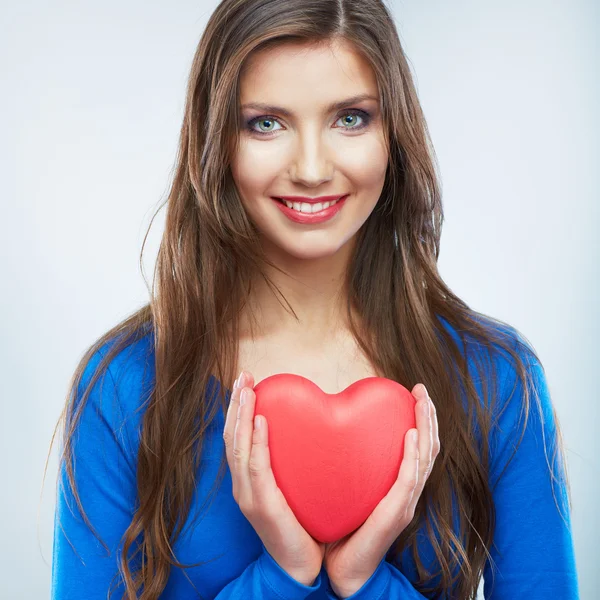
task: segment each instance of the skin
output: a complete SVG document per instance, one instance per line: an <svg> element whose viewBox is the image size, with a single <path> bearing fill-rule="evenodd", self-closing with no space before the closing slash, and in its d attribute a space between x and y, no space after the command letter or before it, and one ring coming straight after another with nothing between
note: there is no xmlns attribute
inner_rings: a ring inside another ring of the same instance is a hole
<svg viewBox="0 0 600 600"><path fill-rule="evenodd" d="M293 351L311 352L348 329L342 310L343 279L358 231L377 204L383 187L388 160L380 116L377 82L370 65L344 41L330 46L287 45L255 54L240 77L241 106L255 101L286 108L290 115L242 107L240 123L244 130L232 161L232 173L244 208L261 233L261 240L269 256L286 274L274 270L269 274L296 310L298 323L288 314L261 282L256 282L250 305L258 316L262 339L286 339L294 342ZM361 527L346 537L328 545L315 541L298 523L276 483L271 469L268 442L268 422L260 416L260 429L254 424L254 376L245 369L234 385L223 432L235 499L273 557L294 579L311 586L324 564L334 592L343 599L353 594L371 577L397 537L413 518L415 507L440 448L435 407L419 383L413 389L417 428L406 433L404 458L394 485ZM297 195L314 196L351 193L342 210L330 221L313 225L296 224L285 217L270 197ZM376 100L364 100L337 111L326 111L328 104L364 93L374 96ZM372 116L368 126L361 128L364 118L352 108L366 110ZM246 121L261 116L252 126L257 133L246 129ZM418 430L418 442L411 442L409 435ZM247 396L245 404L240 404L242 388Z"/></svg>
<svg viewBox="0 0 600 600"><path fill-rule="evenodd" d="M293 332L317 346L347 326L340 314L341 298L346 292L341 284L358 231L377 204L384 184L388 160L380 114L377 82L370 66L350 47L340 44L330 47L287 44L281 47L257 53L242 72L240 81L241 141L232 159L232 175L244 208L261 233L261 241L269 258L288 274L284 275L275 270L269 271L269 275L292 304L299 317L298 323L283 309L263 282L257 280L252 309L261 316L264 336L283 330ZM351 194L341 212L325 223L310 225L296 223L285 217L271 198L291 195L312 196ZM369 94L377 100L363 100L338 111L326 111L328 104L360 94ZM242 107L253 102L279 106L289 110L293 116ZM358 129L365 121L360 114L347 109L366 110L372 117L369 126ZM248 131L246 122L256 117L264 119L251 125L254 131ZM266 116L274 119L267 128Z"/></svg>

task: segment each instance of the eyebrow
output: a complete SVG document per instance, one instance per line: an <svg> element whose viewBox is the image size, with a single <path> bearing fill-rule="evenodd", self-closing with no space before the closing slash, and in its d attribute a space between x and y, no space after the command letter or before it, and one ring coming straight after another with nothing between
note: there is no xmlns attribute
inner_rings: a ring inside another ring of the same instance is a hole
<svg viewBox="0 0 600 600"><path fill-rule="evenodd" d="M292 112L285 108L263 103L252 102L244 104L241 108L244 109L250 108L266 112L278 113L288 117L294 116ZM341 101L335 102L326 107L326 111L328 112L343 108L349 105L357 103L366 100L378 100L378 98L369 94L360 94Z"/></svg>

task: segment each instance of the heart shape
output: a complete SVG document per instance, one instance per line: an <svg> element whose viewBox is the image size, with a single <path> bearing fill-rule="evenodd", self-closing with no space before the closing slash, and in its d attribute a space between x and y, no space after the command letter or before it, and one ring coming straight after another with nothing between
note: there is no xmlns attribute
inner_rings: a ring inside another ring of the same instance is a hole
<svg viewBox="0 0 600 600"><path fill-rule="evenodd" d="M295 374L281 373L263 379L254 388L256 398L255 413L267 418L271 465L276 482L299 522L312 537L321 542L328 543L340 539L361 526L388 492L397 478L404 451L404 436L409 429L416 427L415 408L416 399L407 388L388 378L370 377L357 381L338 394L327 394L311 380Z"/></svg>

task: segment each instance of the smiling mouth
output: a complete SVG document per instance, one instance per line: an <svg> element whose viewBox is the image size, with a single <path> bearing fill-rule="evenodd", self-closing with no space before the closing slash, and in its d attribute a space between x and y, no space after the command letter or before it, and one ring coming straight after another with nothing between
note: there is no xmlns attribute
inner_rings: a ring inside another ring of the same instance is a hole
<svg viewBox="0 0 600 600"><path fill-rule="evenodd" d="M343 196L336 200L322 203L293 202L274 197L274 199L285 205L291 209L304 214L311 214L320 212L336 204L345 198L347 196Z"/></svg>

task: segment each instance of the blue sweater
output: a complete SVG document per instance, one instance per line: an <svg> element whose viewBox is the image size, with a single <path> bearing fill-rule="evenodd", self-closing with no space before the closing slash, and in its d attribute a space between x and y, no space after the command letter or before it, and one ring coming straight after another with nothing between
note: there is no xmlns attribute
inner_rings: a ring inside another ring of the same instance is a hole
<svg viewBox="0 0 600 600"><path fill-rule="evenodd" d="M136 504L136 462L142 411L135 412L151 391L155 373L151 334L119 353L109 365L109 377L98 379L82 413L74 443L76 484L87 516L110 550L108 554L83 522L61 465L55 517L52 571L52 600L104 600L112 583L117 583L117 559L122 548L121 537L132 519ZM556 507L544 449L539 412L532 397L528 425L520 447L493 492L497 519L494 542L484 574L485 599L506 600L578 599L578 585L565 486L555 482L554 493L569 526L563 522ZM162 598L170 600L203 599L232 600L336 600L323 567L313 586L302 585L286 573L272 558L234 500L229 467L212 503L202 507L216 477L223 444L224 416L221 409L207 432L202 453L201 474L186 525L174 549L179 562L204 564L185 570L173 567ZM372 577L350 599L355 600L418 600L426 598L412 586L417 579L416 565L407 547L398 564L382 560ZM490 436L491 466L490 481L493 485L508 459L522 429L519 420L522 389L518 386L512 400L500 417L500 431ZM547 383L541 363L527 357L539 396L545 422L545 443L548 460L553 456L555 429ZM507 399L517 380L512 363L502 354L494 353L502 399ZM435 553L423 530L418 551L426 566L434 566ZM89 381L106 348L99 350L87 366L78 394ZM120 600L124 589L121 583L112 597ZM476 346L467 353L470 368ZM480 381L475 381L479 396L483 398ZM210 382L216 386L220 383L213 377ZM519 336L512 327L510 335Z"/></svg>

